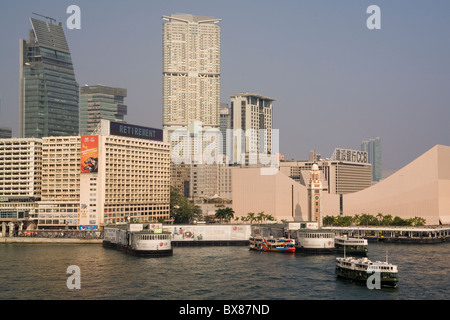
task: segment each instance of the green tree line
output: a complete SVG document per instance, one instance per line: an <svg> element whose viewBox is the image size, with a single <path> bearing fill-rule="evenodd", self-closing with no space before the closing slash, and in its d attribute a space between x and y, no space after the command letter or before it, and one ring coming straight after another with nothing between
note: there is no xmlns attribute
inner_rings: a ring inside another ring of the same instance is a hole
<svg viewBox="0 0 450 320"><path fill-rule="evenodd" d="M392 226L424 226L426 222L426 219L420 217L416 217L407 219L403 219L397 216L393 217L392 215L383 215L382 213L378 213L376 216L363 213L364 214L359 215L349 216L325 216L323 219L323 224L326 226Z"/></svg>

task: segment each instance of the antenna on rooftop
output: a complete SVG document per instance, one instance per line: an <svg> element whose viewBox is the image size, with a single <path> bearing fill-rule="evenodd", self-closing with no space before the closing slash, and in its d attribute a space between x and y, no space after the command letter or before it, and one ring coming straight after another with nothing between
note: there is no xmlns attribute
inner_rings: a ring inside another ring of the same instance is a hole
<svg viewBox="0 0 450 320"><path fill-rule="evenodd" d="M50 17L46 16L36 13L32 12L32 14L43 17L43 18L48 19L49 19L52 24L52 21L56 23L56 19L54 19Z"/></svg>

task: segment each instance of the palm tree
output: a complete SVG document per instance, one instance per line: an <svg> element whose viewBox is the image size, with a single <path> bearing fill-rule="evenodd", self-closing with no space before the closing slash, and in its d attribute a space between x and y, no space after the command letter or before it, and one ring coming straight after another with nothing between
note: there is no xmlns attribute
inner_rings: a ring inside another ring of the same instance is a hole
<svg viewBox="0 0 450 320"><path fill-rule="evenodd" d="M232 208L228 207L224 208L220 208L216 210L216 218L220 219L220 220L224 219L228 221L232 218L234 217L234 211Z"/></svg>
<svg viewBox="0 0 450 320"><path fill-rule="evenodd" d="M250 221L250 223L254 223L252 222L255 221L256 217L255 219L255 213L251 212L247 214L247 221Z"/></svg>
<svg viewBox="0 0 450 320"><path fill-rule="evenodd" d="M257 218L258 221L261 222L265 220L266 216L263 211L261 212L259 212Z"/></svg>

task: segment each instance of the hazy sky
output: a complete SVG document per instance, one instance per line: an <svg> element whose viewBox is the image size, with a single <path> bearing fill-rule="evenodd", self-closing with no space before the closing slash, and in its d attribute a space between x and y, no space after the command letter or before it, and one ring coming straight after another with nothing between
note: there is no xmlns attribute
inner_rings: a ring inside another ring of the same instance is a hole
<svg viewBox="0 0 450 320"><path fill-rule="evenodd" d="M450 1L314 0L267 1L229 0L94 1L40 1L7 1L0 3L0 95L1 99L0 126L12 126L14 137L19 135L19 38L28 39L29 19L33 12L52 17L63 24L71 52L78 84L99 84L127 88L128 122L134 124L162 128L162 16L180 12L221 18L221 101L229 104L229 95L242 92L256 93L278 99L274 104L274 128L280 129L280 151L288 159L307 159L309 150L317 150L324 157L330 157L335 147L359 149L362 140L378 137L382 139L383 167L386 173L399 169L437 144L450 145ZM81 8L81 30L67 30L67 7L74 4ZM369 30L365 24L370 15L366 11L371 4L381 8L381 30Z"/></svg>

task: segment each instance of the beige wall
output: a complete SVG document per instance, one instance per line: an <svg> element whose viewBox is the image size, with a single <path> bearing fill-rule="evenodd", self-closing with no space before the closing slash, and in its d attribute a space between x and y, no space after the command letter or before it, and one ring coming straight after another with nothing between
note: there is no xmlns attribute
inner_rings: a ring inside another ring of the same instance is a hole
<svg viewBox="0 0 450 320"><path fill-rule="evenodd" d="M279 171L272 175L261 174L261 168L232 168L232 195L233 201L232 206L236 216L246 216L250 211L256 214L262 211L275 217L279 222L283 219L289 221L311 221L308 210L307 188ZM339 212L339 196L322 193L322 215L331 215Z"/></svg>
<svg viewBox="0 0 450 320"><path fill-rule="evenodd" d="M425 217L427 225L450 224L450 146L437 145L389 177L366 189L343 196L343 215L352 215L365 213L375 215L379 214L397 216L404 219L416 217ZM307 188L288 177L280 171L273 175L261 175L260 168L236 168L232 170L233 208L237 216L245 216L250 212L256 213L263 211L274 216L279 222L281 219L305 221L310 220L308 212ZM322 216L339 215L339 195L322 192ZM294 206L294 216L292 213Z"/></svg>
<svg viewBox="0 0 450 320"><path fill-rule="evenodd" d="M450 223L450 207L449 203L450 185L450 147L437 145L392 175L369 188L352 194L344 195L344 215L350 215L366 213L375 215L379 213L386 215L398 216L405 219L417 216L425 218L427 224L432 225L439 224L439 219L443 223Z"/></svg>

